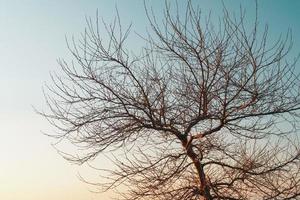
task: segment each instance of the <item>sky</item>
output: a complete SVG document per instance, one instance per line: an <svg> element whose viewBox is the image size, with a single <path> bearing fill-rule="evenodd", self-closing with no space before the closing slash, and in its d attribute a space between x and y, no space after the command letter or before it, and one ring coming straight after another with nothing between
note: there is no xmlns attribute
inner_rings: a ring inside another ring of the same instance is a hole
<svg viewBox="0 0 300 200"><path fill-rule="evenodd" d="M46 120L35 113L33 107L44 110L45 104L41 87L50 81L49 72L59 71L58 58L71 59L66 43L65 38L77 37L84 30L86 17L95 17L97 9L100 17L107 21L111 21L116 14L117 6L122 23L126 24L133 23L132 34L127 46L133 49L138 48L139 43L134 40L136 36L134 31L144 35L147 28L147 23L142 0L11 0L0 0L0 199L11 200L91 200L98 199L109 200L113 193L100 194L90 193L92 188L79 180L78 174L96 174L86 167L73 165L64 160L51 145L54 140L41 133L44 131L49 132L53 130ZM290 55L294 56L300 52L300 0L265 0L258 1L259 17L260 24L268 23L271 39L278 37L280 33L284 33L291 27L294 40L294 47ZM221 15L222 4L219 0L195 0L194 3L199 5L205 15L210 11L215 18ZM249 18L254 18L254 1L223 0L230 12L238 10L240 5L245 8ZM150 0L146 2L157 14L161 13L164 2L159 0ZM100 167L102 159L98 159ZM178 1L180 5L185 1Z"/></svg>

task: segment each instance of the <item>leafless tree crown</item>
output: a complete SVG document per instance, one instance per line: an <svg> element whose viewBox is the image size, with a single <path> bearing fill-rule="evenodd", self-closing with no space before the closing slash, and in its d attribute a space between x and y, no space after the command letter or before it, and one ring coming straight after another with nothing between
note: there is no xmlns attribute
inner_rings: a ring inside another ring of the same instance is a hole
<svg viewBox="0 0 300 200"><path fill-rule="evenodd" d="M182 200L199 199L210 200L214 199L245 200L264 199L300 199L300 154L297 125L299 121L300 98L299 91L299 77L294 70L298 59L292 60L287 57L292 45L290 33L276 41L270 42L268 38L268 27L261 31L256 18L251 29L245 26L243 11L239 17L232 17L225 8L223 18L217 26L207 18L201 18L199 9L194 9L190 0L182 17L178 12L174 14L170 5L166 4L163 20L155 18L150 9L145 9L152 30L143 38L146 44L137 55L126 49L126 40L131 29L122 29L119 17L111 24L103 23L110 40L103 40L100 31L101 23L96 18L96 23L88 20L87 28L80 40L69 43L69 47L74 59L70 64L64 60L59 61L63 74L53 75L53 84L47 88L45 95L50 112L41 112L58 130L56 137L62 140L66 140L84 149L84 153L63 154L68 160L80 163L87 162L103 152L116 150L124 152L123 157L115 157L116 169L111 171L104 189L111 189L124 184L128 189L122 197L129 200L148 199Z"/></svg>

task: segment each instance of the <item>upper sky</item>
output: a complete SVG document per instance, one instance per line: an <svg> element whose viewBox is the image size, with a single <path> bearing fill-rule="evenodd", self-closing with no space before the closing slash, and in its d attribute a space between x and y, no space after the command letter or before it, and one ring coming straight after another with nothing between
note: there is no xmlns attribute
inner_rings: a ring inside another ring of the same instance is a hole
<svg viewBox="0 0 300 200"><path fill-rule="evenodd" d="M58 58L70 58L65 41L65 37L77 36L85 30L85 17L95 17L97 8L100 17L110 22L116 13L115 7L118 8L121 21L125 24L133 23L132 36L136 30L140 34L146 33L147 23L142 0L61 0L0 0L0 182L0 200L86 200L99 199L106 200L110 194L93 194L88 191L89 187L78 180L78 173L89 174L88 169L71 165L60 157L51 145L51 139L41 133L42 129L47 132L52 130L46 121L35 113L32 107L45 108L42 87L45 82L49 82L49 72L58 71L59 67L57 63ZM275 38L291 28L294 40L293 56L300 51L300 1L296 0L265 0L258 3L260 24L269 23L270 39ZM210 10L214 18L222 15L222 1L216 0L195 0L194 3L199 5L205 16ZM245 8L249 19L253 19L255 9L255 1L224 0L225 5L230 12L234 11L238 12L240 4ZM161 13L164 3L160 0L145 1L157 14ZM135 42L132 37L128 43L128 48L137 48L140 44ZM179 4L184 4L183 0L178 0Z"/></svg>

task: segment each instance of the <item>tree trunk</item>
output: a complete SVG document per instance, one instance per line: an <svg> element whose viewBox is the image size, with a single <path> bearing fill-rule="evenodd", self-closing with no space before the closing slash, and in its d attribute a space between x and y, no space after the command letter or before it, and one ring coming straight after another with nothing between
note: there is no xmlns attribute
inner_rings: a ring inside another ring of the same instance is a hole
<svg viewBox="0 0 300 200"><path fill-rule="evenodd" d="M199 158L192 148L191 141L187 142L186 140L181 143L184 145L187 152L188 157L192 160L195 167L196 168L200 184L200 189L199 187L200 193L204 198L204 200L212 200L213 198L210 193L210 188L205 175L204 170Z"/></svg>

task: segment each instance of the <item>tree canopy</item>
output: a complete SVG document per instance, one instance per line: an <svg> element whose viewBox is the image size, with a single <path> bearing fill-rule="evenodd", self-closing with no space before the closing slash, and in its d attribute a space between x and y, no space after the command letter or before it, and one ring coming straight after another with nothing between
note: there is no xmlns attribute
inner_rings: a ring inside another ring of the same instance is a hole
<svg viewBox="0 0 300 200"><path fill-rule="evenodd" d="M150 9L145 9L151 31L145 36L141 36L146 43L137 55L126 48L126 39L132 28L123 28L119 16L110 24L98 20L88 21L86 30L80 40L69 42L69 49L73 56L74 62L58 61L63 73L52 76L52 82L45 91L45 95L49 111L40 113L48 119L59 131L53 136L79 146L84 150L80 153L62 154L66 159L78 163L83 163L93 159L103 152L122 150L123 154L112 158L116 168L112 170L107 182L102 185L107 189L112 189L124 184L129 189L122 194L122 198L131 200L146 199L203 199L207 200L218 199L264 199L300 199L300 154L298 132L300 102L299 77L295 70L298 59L292 60L288 57L292 44L290 32L276 41L268 41L268 27L260 28L257 16L251 28L245 25L245 14L242 9L238 17L231 15L224 7L224 14L219 24L213 24L209 18L202 18L199 10L189 0L183 17L166 2L164 19L156 19ZM100 32L101 26L105 29L109 40L104 40Z"/></svg>

